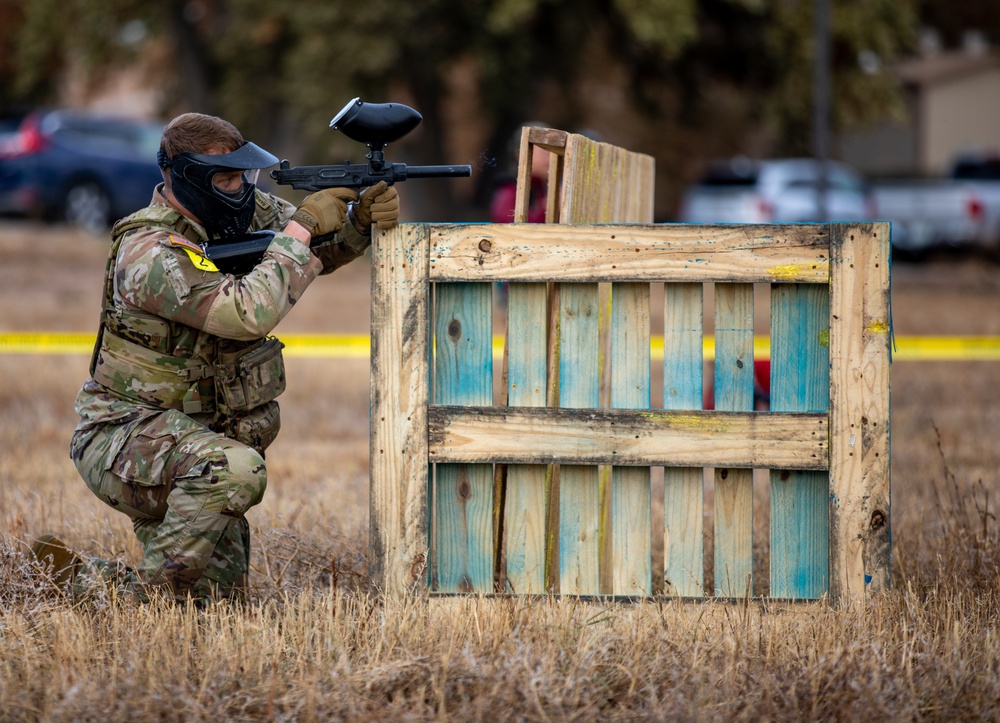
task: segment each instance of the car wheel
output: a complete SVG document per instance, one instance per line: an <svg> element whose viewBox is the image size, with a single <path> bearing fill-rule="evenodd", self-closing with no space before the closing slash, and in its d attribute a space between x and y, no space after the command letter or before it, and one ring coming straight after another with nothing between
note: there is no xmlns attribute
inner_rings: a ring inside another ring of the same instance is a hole
<svg viewBox="0 0 1000 723"><path fill-rule="evenodd" d="M67 222L78 226L94 234L99 234L107 230L109 224L110 208L110 198L107 192L98 182L91 180L75 182L66 192L63 205L63 217Z"/></svg>

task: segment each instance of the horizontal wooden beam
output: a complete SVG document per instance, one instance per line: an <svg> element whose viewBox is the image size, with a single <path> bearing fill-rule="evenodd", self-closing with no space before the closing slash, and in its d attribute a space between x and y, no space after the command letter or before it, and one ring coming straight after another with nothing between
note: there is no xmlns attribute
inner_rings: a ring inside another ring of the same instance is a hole
<svg viewBox="0 0 1000 723"><path fill-rule="evenodd" d="M431 226L430 281L628 281L829 283L829 234L827 225L689 225L653 224L599 225L535 224L466 224Z"/></svg>
<svg viewBox="0 0 1000 723"><path fill-rule="evenodd" d="M556 129L537 127L528 127L528 142L538 146L547 151L560 154L564 152L567 142L568 132Z"/></svg>
<svg viewBox="0 0 1000 723"><path fill-rule="evenodd" d="M496 407L465 407L437 405L428 407L428 450L430 462L537 464L554 463L581 465L594 464L632 465L636 466L731 467L806 470L828 470L828 418L826 413L738 412Z"/></svg>

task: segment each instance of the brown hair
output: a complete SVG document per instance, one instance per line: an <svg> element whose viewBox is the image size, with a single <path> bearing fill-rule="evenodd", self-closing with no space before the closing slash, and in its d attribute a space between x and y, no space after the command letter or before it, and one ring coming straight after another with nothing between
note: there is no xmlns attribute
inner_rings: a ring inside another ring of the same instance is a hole
<svg viewBox="0 0 1000 723"><path fill-rule="evenodd" d="M227 153L237 150L244 144L244 139L238 129L226 120L213 116L197 113L185 113L171 120L164 129L161 145L168 159L173 159L177 154L185 152L206 153L211 151Z"/></svg>

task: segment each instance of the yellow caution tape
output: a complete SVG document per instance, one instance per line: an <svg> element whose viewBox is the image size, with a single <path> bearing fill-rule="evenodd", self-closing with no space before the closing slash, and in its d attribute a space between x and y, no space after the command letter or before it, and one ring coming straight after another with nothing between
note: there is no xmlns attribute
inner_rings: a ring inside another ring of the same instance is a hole
<svg viewBox="0 0 1000 723"><path fill-rule="evenodd" d="M95 335L91 333L65 332L0 332L0 354L91 354L95 341ZM369 358L370 342L368 335L356 335L340 334L336 335L282 335L281 339L286 345L285 353L289 356L335 358Z"/></svg>
<svg viewBox="0 0 1000 723"><path fill-rule="evenodd" d="M1000 361L1000 336L896 336L893 361ZM0 332L0 354L90 354L93 348L94 334L85 332ZM368 336L347 334L315 335L280 335L289 357L339 358L368 358L370 353L370 340ZM770 339L765 336L757 336L754 342L754 356L758 359L768 359L770 351ZM663 358L663 338L658 335L651 340L652 359L659 360ZM709 336L704 338L703 355L706 360L714 359L714 339ZM493 338L493 352L496 357L502 357L504 339L498 335Z"/></svg>

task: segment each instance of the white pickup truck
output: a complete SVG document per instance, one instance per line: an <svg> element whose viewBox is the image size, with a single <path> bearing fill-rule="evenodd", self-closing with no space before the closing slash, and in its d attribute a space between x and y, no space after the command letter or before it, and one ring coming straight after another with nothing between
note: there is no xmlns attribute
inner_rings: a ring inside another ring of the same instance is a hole
<svg viewBox="0 0 1000 723"><path fill-rule="evenodd" d="M678 221L685 223L785 223L816 222L822 220L819 205L819 162L808 158L757 160L738 157L712 163L699 183L688 188L682 199ZM828 161L826 181L826 218L841 221L872 219L874 210L868 189L862 177L847 165Z"/></svg>
<svg viewBox="0 0 1000 723"><path fill-rule="evenodd" d="M876 217L892 222L892 243L896 250L918 254L937 247L978 247L1000 259L1000 157L977 154L958 157L947 178L936 179L875 181L872 186Z"/></svg>

